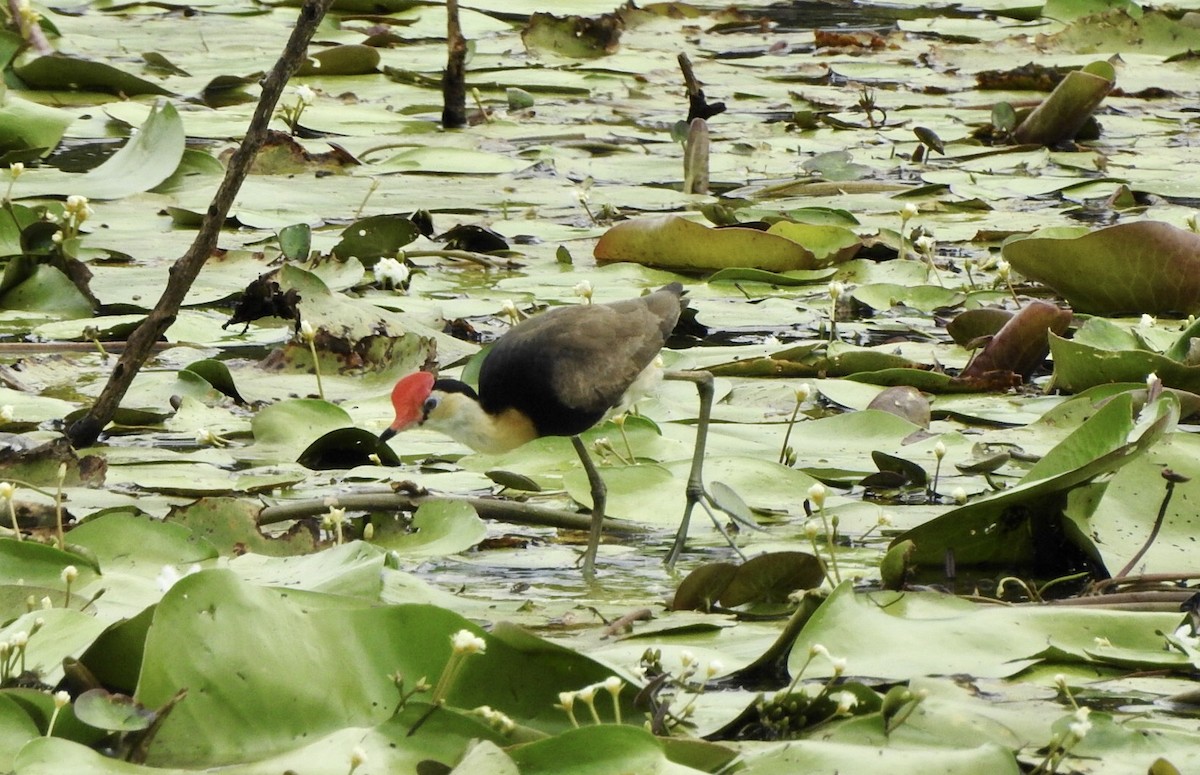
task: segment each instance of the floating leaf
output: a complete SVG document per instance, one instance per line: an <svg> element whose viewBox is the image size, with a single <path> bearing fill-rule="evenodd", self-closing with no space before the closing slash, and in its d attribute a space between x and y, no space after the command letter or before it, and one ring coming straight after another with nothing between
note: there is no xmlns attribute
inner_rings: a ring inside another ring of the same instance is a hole
<svg viewBox="0 0 1200 775"><path fill-rule="evenodd" d="M300 223L287 226L279 230L278 235L281 250L286 258L295 261L302 261L307 260L311 247L312 230L307 224Z"/></svg>
<svg viewBox="0 0 1200 775"><path fill-rule="evenodd" d="M929 401L916 389L907 385L889 387L877 395L866 408L871 409L876 409L894 414L907 420L915 425L928 428L931 420L931 411Z"/></svg>
<svg viewBox="0 0 1200 775"><path fill-rule="evenodd" d="M595 58L616 52L624 25L617 14L603 14L597 17L570 15L561 17L545 12L535 12L530 16L528 24L521 32L522 41L532 53L545 52L573 58Z"/></svg>
<svg viewBox="0 0 1200 775"><path fill-rule="evenodd" d="M374 516L371 521L376 527L371 542L406 556L419 557L433 557L454 554L468 550L487 537L487 528L470 504L461 501L447 500L431 500L420 505L410 523L402 523L393 516Z"/></svg>
<svg viewBox="0 0 1200 775"><path fill-rule="evenodd" d="M377 456L380 465L395 466L400 464L399 458L390 446L380 441L377 435L359 428L336 428L315 440L296 458L299 464L313 470L345 469L372 463L371 455Z"/></svg>
<svg viewBox="0 0 1200 775"><path fill-rule="evenodd" d="M155 83L130 74L106 63L56 53L49 55L36 57L14 67L13 71L31 88L47 90L73 90L94 91L129 96L151 95L170 96L171 91Z"/></svg>
<svg viewBox="0 0 1200 775"><path fill-rule="evenodd" d="M747 267L776 272L798 269L815 269L819 262L812 252L790 239L756 230L738 227L713 229L674 214L620 222L609 229L596 244L594 254L598 261L631 261L648 265L687 270L714 270L738 267Z"/></svg>
<svg viewBox="0 0 1200 775"><path fill-rule="evenodd" d="M824 566L818 558L805 552L789 551L761 554L739 565L728 563L711 563L703 565L693 571L681 582L671 603L672 610L710 610L715 603L728 607L735 607L749 604L782 603L796 590L813 588L820 585L825 577Z"/></svg>
<svg viewBox="0 0 1200 775"><path fill-rule="evenodd" d="M335 76L358 75L375 72L380 62L379 50L374 47L358 44L336 46L309 52L309 56L296 72L296 76Z"/></svg>
<svg viewBox="0 0 1200 775"><path fill-rule="evenodd" d="M74 712L80 720L96 728L121 732L137 731L147 729L155 719L155 713L137 704L131 697L110 693L102 689L94 689L83 693L74 702Z"/></svg>
<svg viewBox="0 0 1200 775"><path fill-rule="evenodd" d="M341 239L333 249L333 254L344 260L356 258L366 266L370 267L381 258L394 258L399 250L421 236L418 227L408 218L400 215L386 214L367 217L357 221L349 226L342 232Z"/></svg>

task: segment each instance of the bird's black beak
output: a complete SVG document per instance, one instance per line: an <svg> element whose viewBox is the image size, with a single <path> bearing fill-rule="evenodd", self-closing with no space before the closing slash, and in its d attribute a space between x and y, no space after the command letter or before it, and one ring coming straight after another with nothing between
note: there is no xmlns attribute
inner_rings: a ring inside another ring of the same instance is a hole
<svg viewBox="0 0 1200 775"><path fill-rule="evenodd" d="M385 443L390 439L398 433L395 429L389 427L382 432L379 437L379 443Z"/></svg>

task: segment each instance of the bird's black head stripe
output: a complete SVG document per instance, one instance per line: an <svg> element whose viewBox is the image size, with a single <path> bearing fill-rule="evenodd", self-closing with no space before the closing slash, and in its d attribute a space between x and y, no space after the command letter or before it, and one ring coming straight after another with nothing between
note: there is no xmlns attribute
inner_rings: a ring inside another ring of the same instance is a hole
<svg viewBox="0 0 1200 775"><path fill-rule="evenodd" d="M461 381L452 379L437 379L433 386L432 390L448 393L461 393L477 401L479 398L477 392L469 385Z"/></svg>

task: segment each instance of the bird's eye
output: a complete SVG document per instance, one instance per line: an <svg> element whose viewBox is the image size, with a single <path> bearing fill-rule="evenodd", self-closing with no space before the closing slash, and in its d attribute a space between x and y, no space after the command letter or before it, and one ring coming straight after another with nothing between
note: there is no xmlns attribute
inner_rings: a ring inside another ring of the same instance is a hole
<svg viewBox="0 0 1200 775"><path fill-rule="evenodd" d="M430 414L439 404L439 398L431 396L425 400L422 406L422 413L424 418L428 418Z"/></svg>

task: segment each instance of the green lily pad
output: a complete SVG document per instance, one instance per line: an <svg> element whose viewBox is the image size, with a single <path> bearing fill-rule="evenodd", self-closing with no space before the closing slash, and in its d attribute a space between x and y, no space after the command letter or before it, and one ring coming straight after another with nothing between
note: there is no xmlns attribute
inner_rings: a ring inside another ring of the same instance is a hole
<svg viewBox="0 0 1200 775"><path fill-rule="evenodd" d="M377 515L371 519L376 528L372 543L388 548L406 556L439 556L453 554L464 551L476 545L487 536L487 527L470 505L462 501L442 500L432 500L422 504L413 516L411 524L401 528L397 519Z"/></svg>
<svg viewBox="0 0 1200 775"><path fill-rule="evenodd" d="M609 229L596 244L594 254L598 261L627 261L680 270L715 270L739 267L748 267L774 272L802 269L815 269L820 262L814 253L793 240L774 234L746 228L713 229L680 216L666 215L621 222Z"/></svg>
<svg viewBox="0 0 1200 775"><path fill-rule="evenodd" d="M111 694L103 689L92 689L80 695L75 701L74 710L78 718L93 727L113 731L127 732L147 729L154 720L154 714L149 710L140 706L127 696Z"/></svg>
<svg viewBox="0 0 1200 775"><path fill-rule="evenodd" d="M1115 350L1093 346L1050 334L1050 352L1054 359L1054 386L1063 392L1078 393L1095 386L1113 383L1143 383L1149 374L1155 373L1166 386L1194 393L1200 392L1200 365L1185 365L1164 355L1141 349Z"/></svg>
<svg viewBox="0 0 1200 775"><path fill-rule="evenodd" d="M953 552L958 567L1033 568L1033 572L1052 575L1077 569L1070 566L1086 557L1099 562L1100 556L1091 539L1082 531L1064 529L1063 514L1070 491L1128 464L1162 438L1176 423L1179 405L1174 397L1166 394L1145 410L1146 418L1140 425L1132 413L1132 397L1126 392L1107 402L1046 455L1023 478L1019 484L1004 491L967 503L898 536L892 545L909 540L916 544L911 560L939 568L948 551ZM1075 557L1067 550L1073 546Z"/></svg>
<svg viewBox="0 0 1200 775"><path fill-rule="evenodd" d="M359 220L347 227L342 233L341 239L333 249L334 254L344 260L356 258L366 266L370 267L381 258L395 257L399 250L421 235L417 227L408 217L388 214L373 216Z"/></svg>
<svg viewBox="0 0 1200 775"><path fill-rule="evenodd" d="M74 118L69 112L22 99L11 92L0 94L0 153L27 150L37 150L39 155L46 155L56 147Z"/></svg>
<svg viewBox="0 0 1200 775"><path fill-rule="evenodd" d="M310 52L308 58L296 72L296 76L334 76L357 75L375 72L380 62L379 50L373 47L359 44L335 46Z"/></svg>
<svg viewBox="0 0 1200 775"><path fill-rule="evenodd" d="M164 703L182 686L190 687L188 699L176 706L159 731L148 762L156 766L187 766L189 762L230 763L271 756L296 748L302 741L347 727L380 725L398 709L399 695L392 675L402 675L409 688L424 675L434 682L451 657L451 635L465 628L486 641L486 651L466 657L445 698L451 706L473 708L486 703L520 722L559 732L569 725L563 713L554 709L558 693L606 679L611 671L585 657L507 626L485 634L456 614L429 605L374 606L367 600L353 606L346 597L282 589L267 589L238 581L230 571L203 571L180 580L158 606L146 642L144 665L136 699L150 708ZM308 679L280 684L279 674L304 675ZM231 672L242 678L234 684L223 680ZM530 670L538 673L539 681L529 681ZM626 712L633 713L630 693ZM278 713L283 702L288 713Z"/></svg>
<svg viewBox="0 0 1200 775"><path fill-rule="evenodd" d="M12 69L30 88L48 90L88 90L128 96L149 95L170 96L172 92L158 84L133 75L106 63L58 53L35 57L17 65Z"/></svg>

